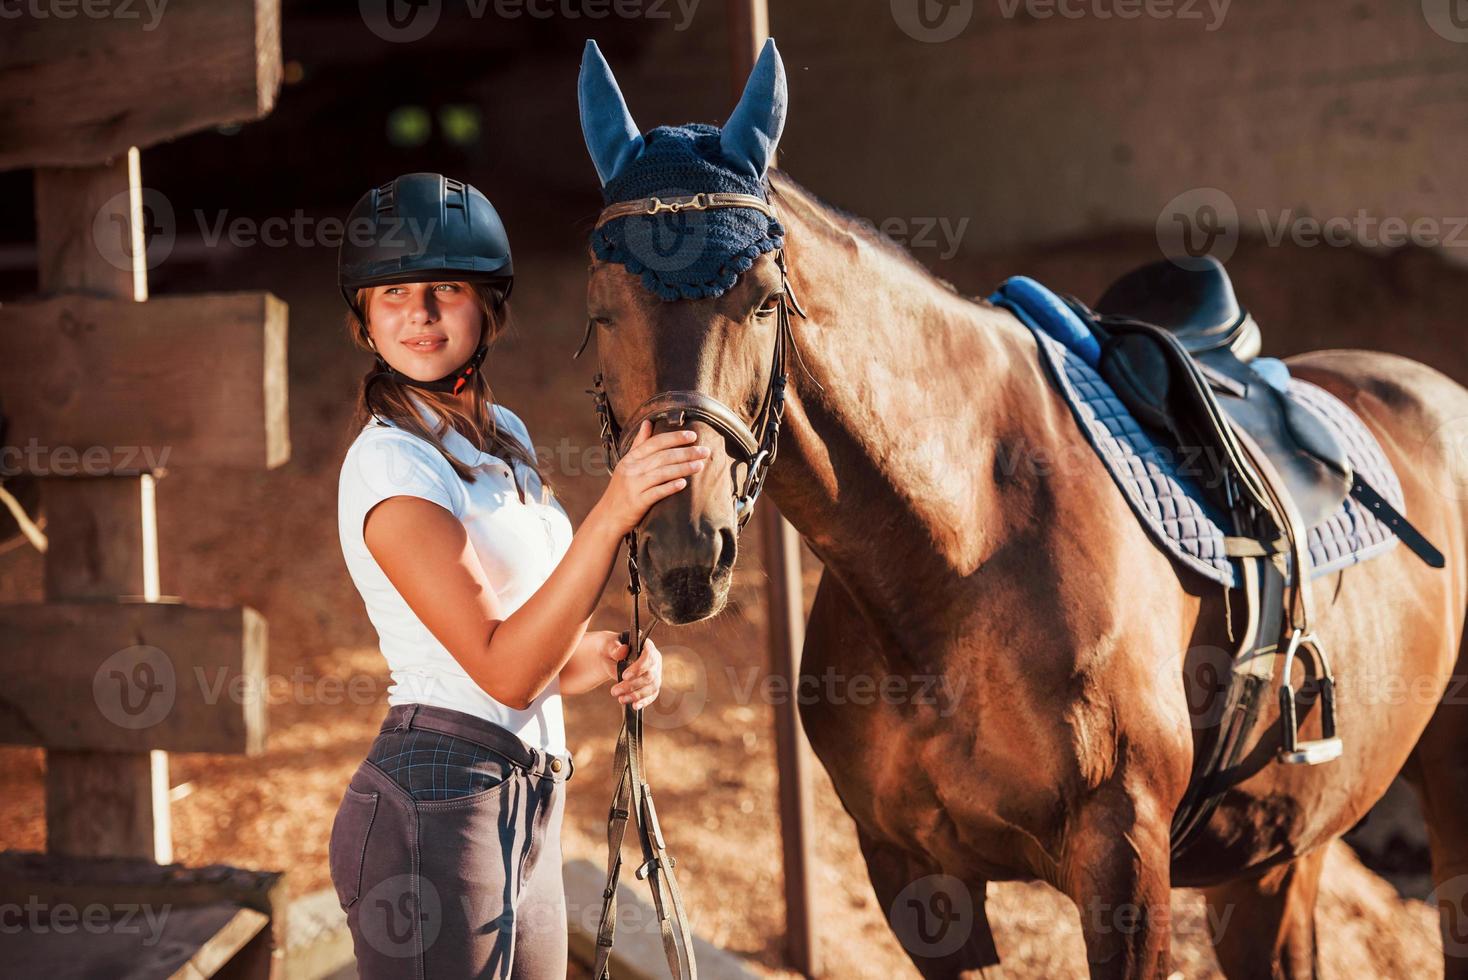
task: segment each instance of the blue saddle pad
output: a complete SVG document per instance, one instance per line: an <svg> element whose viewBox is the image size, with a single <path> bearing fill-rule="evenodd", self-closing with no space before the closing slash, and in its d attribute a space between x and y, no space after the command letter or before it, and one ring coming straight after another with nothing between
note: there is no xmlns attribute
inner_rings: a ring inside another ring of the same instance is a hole
<svg viewBox="0 0 1468 980"><path fill-rule="evenodd" d="M1043 362L1086 436L1152 539L1181 564L1228 588L1241 585L1238 561L1224 554L1225 518L1192 478L1182 472L1176 454L1157 444L1129 412L1097 371L1100 348L1084 321L1043 285L1021 276L1008 280L989 301L1010 310L1034 334ZM1345 404L1320 387L1288 375L1288 368L1278 360L1264 360L1263 377L1318 417L1339 440L1355 470L1400 512L1404 503L1399 480L1372 433ZM1307 531L1314 578L1381 554L1397 542L1396 536L1355 499L1348 497L1336 513Z"/></svg>

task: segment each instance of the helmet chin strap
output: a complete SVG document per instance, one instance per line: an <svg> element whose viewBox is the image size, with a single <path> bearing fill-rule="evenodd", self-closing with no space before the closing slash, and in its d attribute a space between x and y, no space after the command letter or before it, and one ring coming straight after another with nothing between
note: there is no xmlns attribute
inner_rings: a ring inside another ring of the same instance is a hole
<svg viewBox="0 0 1468 980"><path fill-rule="evenodd" d="M392 368L377 350L374 343L368 338L374 352L378 370L368 378L368 387L380 380L389 378L399 383L424 390L457 394L468 385L470 379L479 368L487 354L488 346L485 337L487 330L482 327L479 346L466 362L453 372L441 378L431 381L420 381Z"/></svg>
<svg viewBox="0 0 1468 980"><path fill-rule="evenodd" d="M391 367L380 354L376 354L377 372L368 378L369 384L388 377L402 384L425 390L458 394L468 383L473 374L478 370L487 353L488 347L482 342L472 356L457 370L442 378L432 381L420 381L402 373Z"/></svg>

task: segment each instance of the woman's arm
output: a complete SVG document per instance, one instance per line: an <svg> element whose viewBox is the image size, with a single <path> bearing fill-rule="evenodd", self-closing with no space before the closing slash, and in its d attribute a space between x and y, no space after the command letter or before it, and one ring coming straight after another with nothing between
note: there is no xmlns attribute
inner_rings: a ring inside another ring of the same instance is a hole
<svg viewBox="0 0 1468 980"><path fill-rule="evenodd" d="M540 588L508 618L487 579L462 523L444 507L420 497L394 496L381 501L364 517L364 540L371 554L407 604L483 690L510 707L524 710L563 669L576 650L612 570L622 539L653 504L686 486L686 477L702 468L708 449L690 445L696 434L686 429L651 436L651 425L644 420L629 452L616 466L608 489L573 536L568 550Z"/></svg>
<svg viewBox="0 0 1468 980"><path fill-rule="evenodd" d="M364 541L385 574L422 622L449 651L481 688L503 704L524 710L561 670L580 642L615 561L622 536L596 507L574 534L568 550L542 586L508 618L487 579L462 522L439 505L415 496L389 497L371 510L364 523Z"/></svg>
<svg viewBox="0 0 1468 980"><path fill-rule="evenodd" d="M616 661L625 655L625 645L619 641L618 634L608 631L587 631L560 673L560 689L563 694L578 694L593 690L605 683L616 678Z"/></svg>

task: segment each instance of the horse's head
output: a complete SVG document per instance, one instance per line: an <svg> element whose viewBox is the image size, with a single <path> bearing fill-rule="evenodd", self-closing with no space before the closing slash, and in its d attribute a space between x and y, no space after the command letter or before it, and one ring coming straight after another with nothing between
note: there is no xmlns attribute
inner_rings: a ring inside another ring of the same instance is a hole
<svg viewBox="0 0 1468 980"><path fill-rule="evenodd" d="M713 452L706 467L692 477L689 487L654 506L639 529L638 570L652 610L669 623L687 623L715 615L726 603L740 533L774 452L784 397L785 355L789 343L788 290L781 251L784 232L768 203L767 171L785 121L785 75L773 42L767 42L739 104L722 128L705 125L658 127L643 135L634 123L606 62L593 42L588 42L580 76L580 109L583 128L607 206L592 234L587 333L596 332L608 433L625 450L643 418L652 418L656 431L689 426Z"/></svg>

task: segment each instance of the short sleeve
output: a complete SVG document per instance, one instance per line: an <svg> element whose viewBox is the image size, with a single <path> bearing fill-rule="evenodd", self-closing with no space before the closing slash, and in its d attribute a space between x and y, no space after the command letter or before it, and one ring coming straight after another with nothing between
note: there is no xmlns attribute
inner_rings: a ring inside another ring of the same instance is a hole
<svg viewBox="0 0 1468 980"><path fill-rule="evenodd" d="M339 486L339 523L344 540L362 544L362 524L367 514L377 503L394 496L415 496L436 503L461 519L465 508L461 483L457 473L434 447L413 435L384 429L365 433L349 450L343 464Z"/></svg>

